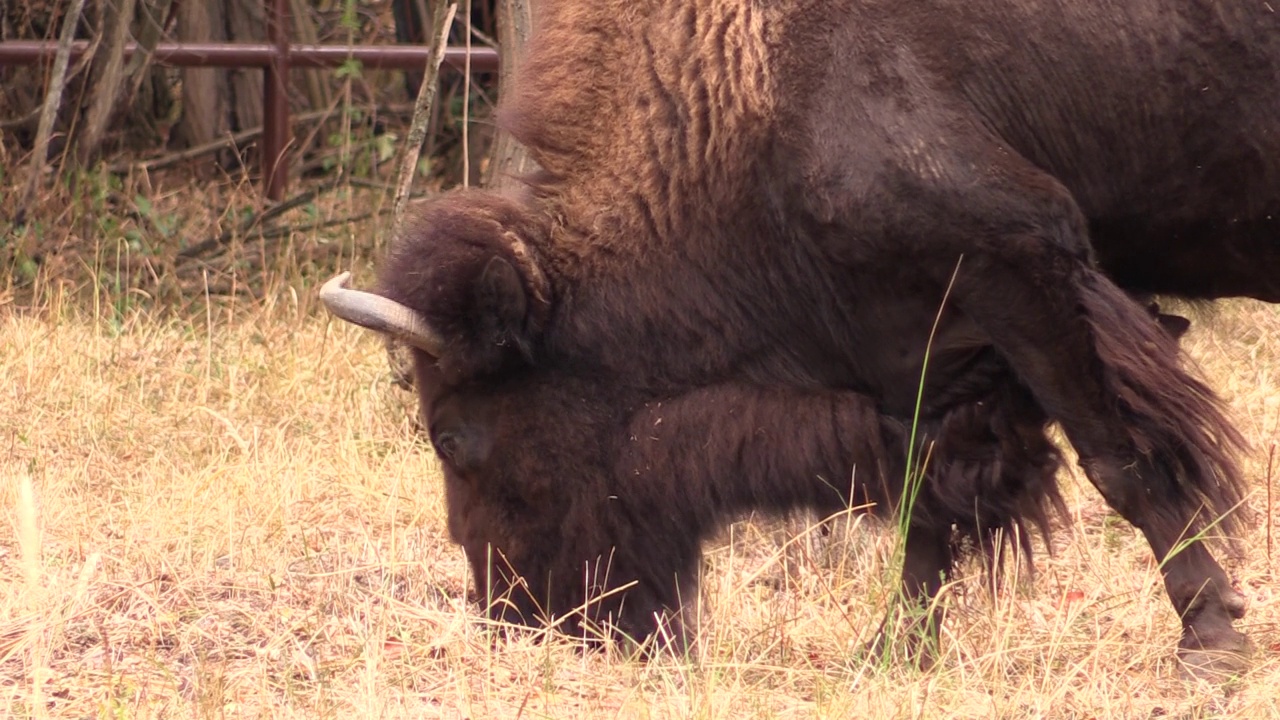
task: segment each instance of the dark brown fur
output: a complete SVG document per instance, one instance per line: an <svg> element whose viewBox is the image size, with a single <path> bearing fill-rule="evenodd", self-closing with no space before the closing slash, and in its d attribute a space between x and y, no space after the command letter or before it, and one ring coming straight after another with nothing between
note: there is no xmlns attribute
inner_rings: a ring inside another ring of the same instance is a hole
<svg viewBox="0 0 1280 720"><path fill-rule="evenodd" d="M1234 532L1244 486L1233 456L1242 443L1212 392L1183 366L1176 343L1127 292L1210 297L1246 295L1280 302L1280 246L1271 220L1280 209L1280 20L1243 5L1202 0L1054 3L943 0L936 2L546 1L521 78L508 92L502 120L530 148L543 170L522 194L461 191L426 206L383 263L380 292L420 311L445 334L448 349L437 359L416 355L424 420L445 463L451 533L467 549L478 585L511 594L493 615L526 623L574 614L594 594L637 584L587 609L634 634L649 634L662 614L676 615L692 587L700 540L743 510L897 503L903 486L904 437L928 354L920 422L935 446L908 542L904 590L927 599L952 562L951 523L979 540L1044 519L1058 459L1044 436L1047 422L1059 423L1106 500L1147 535L1184 625L1182 646L1192 660L1245 645L1231 624L1244 607L1202 542L1170 554L1189 531Z"/></svg>

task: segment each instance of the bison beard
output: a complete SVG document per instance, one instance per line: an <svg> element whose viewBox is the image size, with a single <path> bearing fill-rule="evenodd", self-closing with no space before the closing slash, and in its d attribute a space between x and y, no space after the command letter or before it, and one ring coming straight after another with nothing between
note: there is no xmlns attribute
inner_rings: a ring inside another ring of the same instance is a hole
<svg viewBox="0 0 1280 720"><path fill-rule="evenodd" d="M903 495L905 431L928 352L920 422L931 447L922 493L912 510L902 589L921 601L936 592L954 554L952 528L988 547L999 529L1021 540L1055 503L1053 454L1043 427L1057 422L1105 500L1146 536L1182 622L1181 655L1193 665L1237 668L1247 640L1231 626L1244 605L1201 537L1237 533L1244 486L1234 458L1242 443L1212 392L1182 365L1177 345L1128 293L1280 300L1280 251L1273 219L1280 214L1280 17L1237 4L1187 0L1114 3L898 2L744 3L727 0L545 0L527 58L499 116L544 169L518 194L462 190L424 204L381 262L376 298L327 284L325 304L342 317L410 342L424 421L443 461L451 534L467 551L477 583L510 597L493 615L531 625L548 618L610 618L626 633L648 635L689 596L701 539L743 509L872 504L873 512L891 513Z"/></svg>

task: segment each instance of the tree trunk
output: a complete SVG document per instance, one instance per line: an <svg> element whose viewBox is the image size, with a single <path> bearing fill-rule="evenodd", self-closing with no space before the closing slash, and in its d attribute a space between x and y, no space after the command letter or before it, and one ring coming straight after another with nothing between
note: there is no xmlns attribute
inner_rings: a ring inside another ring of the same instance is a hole
<svg viewBox="0 0 1280 720"><path fill-rule="evenodd" d="M498 14L497 19L500 57L499 96L509 87L524 57L532 25L530 0L498 0ZM485 185L491 187L503 187L518 181L519 176L536 170L536 165L525 148L518 143L506 131L499 131L492 145L491 158L486 171Z"/></svg>
<svg viewBox="0 0 1280 720"><path fill-rule="evenodd" d="M227 132L230 128L228 113L224 110L229 106L230 94L224 71L216 68L191 68L182 69L182 115L174 129L172 140L177 147L190 147L205 144ZM179 1L177 14L178 38L184 42L219 42L227 40L222 2L201 2Z"/></svg>
<svg viewBox="0 0 1280 720"><path fill-rule="evenodd" d="M120 104L127 114L124 124L127 134L126 142L133 147L152 147L159 139L163 145L168 139L175 107L173 91L163 68L151 64L151 53L165 32L164 26L174 0L140 0L135 12L135 36L139 47L145 49L130 60L126 70L130 84L124 93L125 100Z"/></svg>
<svg viewBox="0 0 1280 720"><path fill-rule="evenodd" d="M118 107L125 78L124 46L129 37L129 29L134 17L135 0L118 0L107 5L104 11L100 32L102 43L92 62L90 73L90 99L83 126L76 141L76 159L81 166L87 166L96 159L106 130Z"/></svg>
<svg viewBox="0 0 1280 720"><path fill-rule="evenodd" d="M172 138L176 147L191 147L205 144L228 133L260 126L263 121L263 72L257 68L184 68L183 73L183 111ZM201 3L180 0L178 6L178 34L181 41L242 42L266 42L265 8L260 0L221 0ZM218 161L225 167L250 162L243 154L236 156L229 150L219 154Z"/></svg>
<svg viewBox="0 0 1280 720"><path fill-rule="evenodd" d="M292 71L303 80L302 86L310 109L318 110L329 107L333 97L329 82L332 72L327 70L306 69L308 70ZM304 0L291 0L290 6L292 30L296 42L307 44L319 44L319 36L311 9L314 3Z"/></svg>
<svg viewBox="0 0 1280 720"><path fill-rule="evenodd" d="M260 68L231 68L226 70L232 100L229 127L233 132L260 126L263 122L263 92L264 74ZM266 20L264 3L260 0L224 0L226 7L227 37L236 42L266 42Z"/></svg>

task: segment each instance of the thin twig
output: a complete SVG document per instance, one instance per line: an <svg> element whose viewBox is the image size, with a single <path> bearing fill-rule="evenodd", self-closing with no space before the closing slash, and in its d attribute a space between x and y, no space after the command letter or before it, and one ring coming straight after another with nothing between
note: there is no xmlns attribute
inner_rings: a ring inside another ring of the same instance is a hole
<svg viewBox="0 0 1280 720"><path fill-rule="evenodd" d="M463 76L462 133L461 139L462 147L462 162L463 166L462 183L464 188L469 186L470 167L469 146L469 117L470 88L472 83L471 64L472 16L472 0L466 0L465 12L466 16L466 51Z"/></svg>
<svg viewBox="0 0 1280 720"><path fill-rule="evenodd" d="M178 252L174 259L180 264L197 258L225 245L235 238L262 238L275 237L295 231L328 227L332 225L355 222L387 214L388 211L377 211L340 219L302 226L283 226L267 229L262 227L269 221L313 200L322 194L344 186L351 186L386 192L396 189L389 185L360 178L347 177L331 180L252 216L241 222L237 227L188 247ZM414 192L409 197L420 197L428 194L424 192Z"/></svg>
<svg viewBox="0 0 1280 720"><path fill-rule="evenodd" d="M138 162L129 161L116 163L108 167L109 173L122 174L132 169L152 171L178 164L196 157L216 151L229 146L240 146L260 136L265 129L261 126L253 128L219 138L204 144L149 160ZM303 123L318 119L325 119L332 114L333 107L290 116L293 123Z"/></svg>
<svg viewBox="0 0 1280 720"><path fill-rule="evenodd" d="M73 0L71 8L63 21L63 26L37 131L27 184L17 210L16 225L25 225L25 214L39 187L47 160L49 142L53 126L64 90L71 45L86 0Z"/></svg>
<svg viewBox="0 0 1280 720"><path fill-rule="evenodd" d="M365 178L357 177L349 177L345 179L350 186L366 189L387 192L393 192L397 189L394 185ZM411 198L423 197L429 194L427 191L420 190L409 193Z"/></svg>
<svg viewBox="0 0 1280 720"><path fill-rule="evenodd" d="M496 40L481 30L473 27L471 30L471 35L480 40L485 45L489 47L496 48L498 47Z"/></svg>
<svg viewBox="0 0 1280 720"><path fill-rule="evenodd" d="M448 31L452 24L457 8L456 0L448 0L447 10L443 5L443 0L435 8L433 15L433 52L426 71L426 76L417 96L412 123L406 142L405 154L402 160L394 206L394 226L398 228L409 198L410 189L412 185L423 140L426 133L431 108L434 102L438 86L439 69L443 60Z"/></svg>
<svg viewBox="0 0 1280 720"><path fill-rule="evenodd" d="M342 183L338 181L332 181L308 190L245 220L235 228L179 251L176 257L178 261L189 260L226 244L234 238L252 233L254 229L290 210L310 202L323 193L339 187Z"/></svg>
<svg viewBox="0 0 1280 720"><path fill-rule="evenodd" d="M348 225L362 222L391 214L390 207L330 220L260 229L245 239L261 241L264 252L269 242L298 233L303 234L312 233L332 227ZM213 259L198 258L176 268L180 278L195 272L206 273L210 272L221 273L227 272L227 268L223 267ZM252 289L246 285L247 291ZM221 294L215 290L213 294Z"/></svg>
<svg viewBox="0 0 1280 720"><path fill-rule="evenodd" d="M328 220L302 224L278 226L260 229L247 236L251 239L259 239L263 240L284 237L296 232L301 233L312 232L331 227L361 222L390 213L388 208L375 211L370 211L350 216Z"/></svg>
<svg viewBox="0 0 1280 720"><path fill-rule="evenodd" d="M36 107L24 115L18 117L0 120L0 130L8 130L26 125L40 116L41 112L41 108Z"/></svg>
<svg viewBox="0 0 1280 720"><path fill-rule="evenodd" d="M1266 476L1267 508L1266 513L1266 542L1267 564L1269 572L1273 567L1272 551L1273 545L1273 538L1272 529L1275 512L1273 501L1273 472L1276 449L1276 443L1272 442L1269 451Z"/></svg>

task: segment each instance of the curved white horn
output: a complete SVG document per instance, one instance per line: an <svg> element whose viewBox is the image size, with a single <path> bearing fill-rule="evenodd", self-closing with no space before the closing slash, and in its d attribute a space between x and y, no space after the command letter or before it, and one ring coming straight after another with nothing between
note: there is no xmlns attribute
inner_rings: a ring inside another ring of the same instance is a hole
<svg viewBox="0 0 1280 720"><path fill-rule="evenodd" d="M439 357L443 349L444 342L419 313L411 308L385 297L372 293L347 288L352 273L345 271L326 282L320 289L319 296L322 302L330 312L341 319L366 328L391 335L425 352L433 357Z"/></svg>

